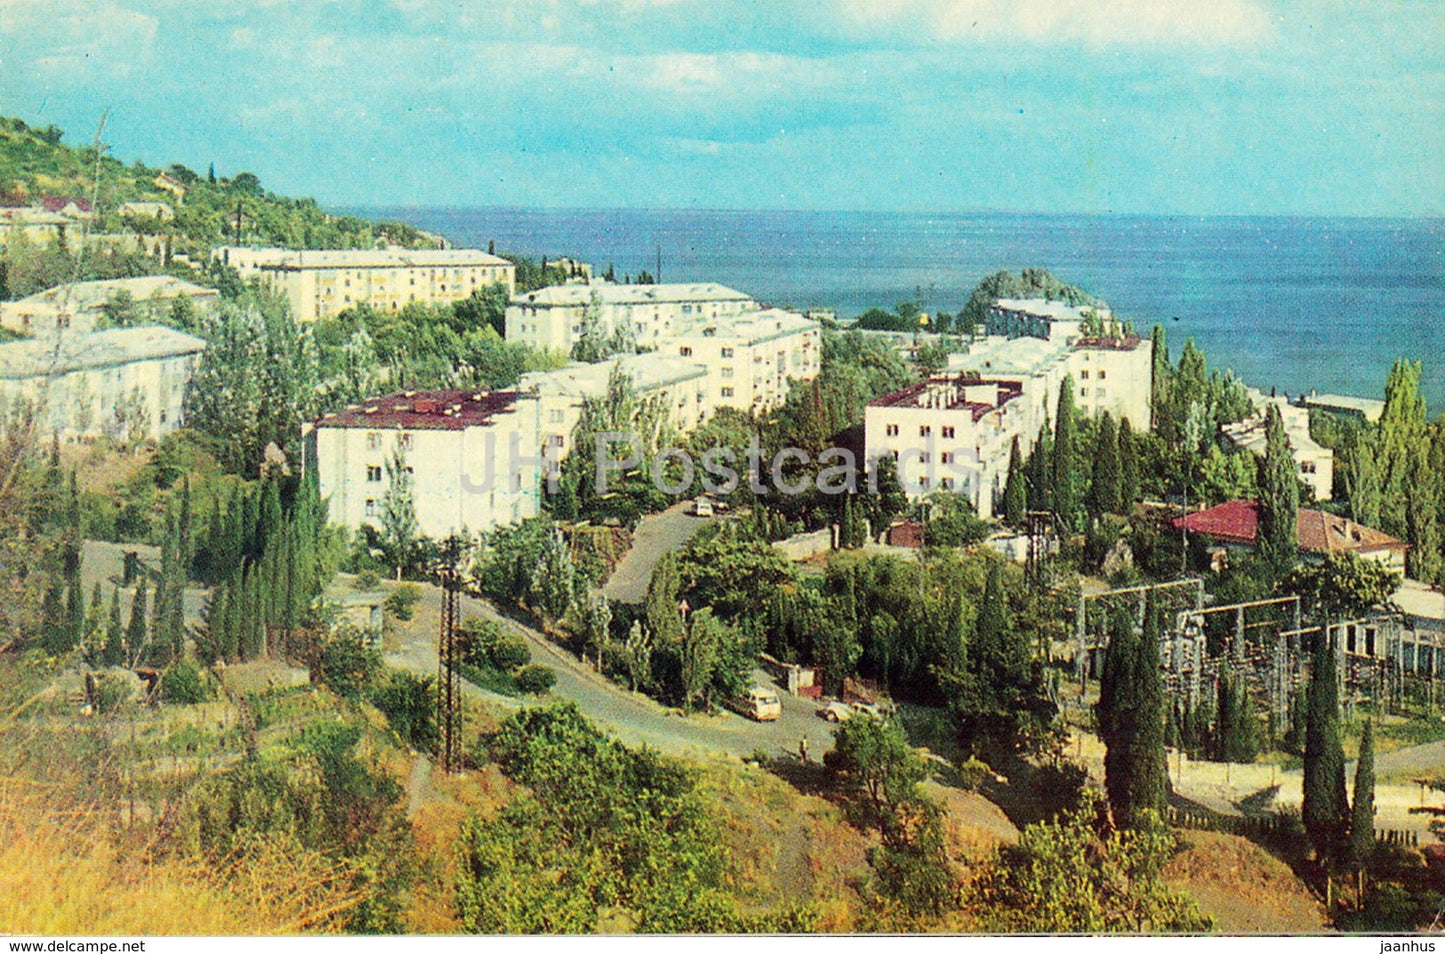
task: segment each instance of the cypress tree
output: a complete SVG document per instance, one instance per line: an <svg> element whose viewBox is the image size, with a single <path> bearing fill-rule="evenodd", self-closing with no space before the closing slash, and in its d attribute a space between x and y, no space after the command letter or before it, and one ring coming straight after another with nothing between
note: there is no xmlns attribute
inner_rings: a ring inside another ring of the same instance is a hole
<svg viewBox="0 0 1445 954"><path fill-rule="evenodd" d="M1011 526L1017 529L1025 525L1027 505L1027 493L1026 480L1018 436L1016 434L1012 439L1003 504L1005 520Z"/></svg>
<svg viewBox="0 0 1445 954"><path fill-rule="evenodd" d="M1028 461L1028 508L1035 510L1051 510L1052 498L1050 485L1052 472L1050 428L1046 420L1041 429Z"/></svg>
<svg viewBox="0 0 1445 954"><path fill-rule="evenodd" d="M847 549L853 546L853 538L855 534L855 516L851 496L844 495L838 529L838 549Z"/></svg>
<svg viewBox="0 0 1445 954"><path fill-rule="evenodd" d="M1120 512L1127 515L1132 509L1134 502L1142 498L1141 484L1139 450L1129 419L1125 417L1120 420L1118 432L1118 454L1120 469L1119 491L1120 503Z"/></svg>
<svg viewBox="0 0 1445 954"><path fill-rule="evenodd" d="M1296 470L1278 407L1271 405L1266 416L1266 452L1261 466L1260 487L1259 544L1261 556L1281 574L1294 566L1298 552L1298 536L1297 525L1299 498Z"/></svg>
<svg viewBox="0 0 1445 954"><path fill-rule="evenodd" d="M1168 392L1170 369L1165 329L1162 325L1156 324L1151 331L1152 360L1151 373L1151 409L1153 417L1152 425L1156 430L1165 431L1166 410L1168 406Z"/></svg>
<svg viewBox="0 0 1445 954"><path fill-rule="evenodd" d="M144 579L139 579L136 584L126 636L126 653L130 661L138 660L142 647L146 645L147 623L147 601L146 584Z"/></svg>
<svg viewBox="0 0 1445 954"><path fill-rule="evenodd" d="M69 635L70 627L65 605L65 593L63 584L57 582L47 589L42 600L42 644L48 654L59 655L67 651L70 647Z"/></svg>
<svg viewBox="0 0 1445 954"><path fill-rule="evenodd" d="M1303 794L1302 819L1314 847L1316 858L1326 863L1338 860L1349 815L1349 807L1345 795L1344 759L1340 735L1335 653L1327 630L1319 634L1314 656L1307 698L1307 716L1303 771Z"/></svg>
<svg viewBox="0 0 1445 954"><path fill-rule="evenodd" d="M1375 845L1374 820L1375 816L1374 799L1375 791L1373 738L1372 721L1366 720L1363 728L1354 780L1353 802L1350 829L1351 861L1360 874L1369 861Z"/></svg>
<svg viewBox="0 0 1445 954"><path fill-rule="evenodd" d="M1077 452L1077 423L1073 391L1073 378L1066 375L1062 384L1058 403L1053 444L1051 450L1052 463L1050 489L1054 511L1067 527L1076 530L1081 509L1081 497L1074 457Z"/></svg>
<svg viewBox="0 0 1445 954"><path fill-rule="evenodd" d="M1136 669L1139 657L1138 648L1139 637L1133 620L1126 610L1116 608L1111 621L1110 639L1105 651L1100 682L1100 697L1095 710L1099 736L1105 745L1105 788L1113 816L1119 825L1128 812L1128 802L1131 785L1130 739L1135 723L1134 709L1138 696Z"/></svg>
<svg viewBox="0 0 1445 954"><path fill-rule="evenodd" d="M1161 822L1166 818L1168 787L1165 716L1166 698L1160 667L1159 642L1161 628L1160 609L1150 595L1146 608L1143 633L1136 646L1137 659L1134 671L1137 700L1136 711L1137 725L1130 749L1131 766L1128 783L1129 790L1127 811L1122 821L1124 827L1139 827L1147 822L1145 812L1152 812L1156 821Z"/></svg>
<svg viewBox="0 0 1445 954"><path fill-rule="evenodd" d="M1242 682L1234 678L1226 667L1220 674L1217 693L1215 755L1219 761L1248 763L1253 761L1258 753L1258 733L1246 690Z"/></svg>
<svg viewBox="0 0 1445 954"><path fill-rule="evenodd" d="M102 657L102 664L109 666L121 665L125 661L124 640L124 628L122 619L119 588L114 588L112 594L106 629L106 637Z"/></svg>
<svg viewBox="0 0 1445 954"><path fill-rule="evenodd" d="M1105 410L1100 420L1093 463L1092 476L1088 497L1088 508L1090 515L1095 516L1120 512L1121 484L1118 438L1118 431L1110 414Z"/></svg>

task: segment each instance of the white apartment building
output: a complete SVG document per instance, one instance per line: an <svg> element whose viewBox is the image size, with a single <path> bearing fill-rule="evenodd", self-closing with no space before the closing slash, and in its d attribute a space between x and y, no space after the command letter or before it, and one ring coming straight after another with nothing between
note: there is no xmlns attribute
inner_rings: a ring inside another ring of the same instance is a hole
<svg viewBox="0 0 1445 954"><path fill-rule="evenodd" d="M506 312L505 337L510 341L521 341L536 348L570 353L589 321L595 321L603 336L610 337L621 330L624 336L644 348L658 347L664 340L697 322L716 320L760 309L757 303L746 294L712 283L633 285L600 284L551 286L514 296Z"/></svg>
<svg viewBox="0 0 1445 954"><path fill-rule="evenodd" d="M516 389L538 397L541 429L541 455L551 464L558 463L570 453L575 429L580 419L585 400L605 397L613 372L624 374L640 400L661 400L669 411L669 424L678 434L685 433L705 421L717 406L708 368L688 359L655 353L646 353L619 357L596 363L575 363L559 370L524 374Z"/></svg>
<svg viewBox="0 0 1445 954"><path fill-rule="evenodd" d="M1248 395L1258 412L1242 421L1223 425L1220 431L1234 447L1248 450L1262 459L1267 448L1266 417L1269 406L1273 405L1279 410L1299 479L1310 487L1317 501L1331 500L1334 466L1333 451L1316 443L1309 433L1309 408L1291 404L1286 396L1271 397L1251 388Z"/></svg>
<svg viewBox="0 0 1445 954"><path fill-rule="evenodd" d="M387 249L383 250L302 250L264 260L259 253L273 250L253 250L258 254L239 258L253 266L263 285L287 297L295 320L304 322L330 318L353 306L365 303L375 309L397 311L411 302L442 306L466 299L473 293L500 282L510 293L515 287L515 265L502 258L474 249L409 250ZM235 249L227 249L222 261L237 260Z"/></svg>
<svg viewBox="0 0 1445 954"><path fill-rule="evenodd" d="M57 286L16 301L0 303L0 326L25 334L43 334L61 331L84 332L92 330L108 304L128 299L145 319L152 321L162 318L177 298L187 298L201 311L212 311L219 305L219 294L216 289L199 286L168 275L158 275L73 283Z"/></svg>
<svg viewBox="0 0 1445 954"><path fill-rule="evenodd" d="M1076 407L1089 416L1098 417L1106 411L1117 421L1127 418L1133 430L1148 430L1152 421L1152 340L1134 335L1120 335L1109 337L1080 337L1073 340L1068 355L1068 371L1074 383Z"/></svg>
<svg viewBox="0 0 1445 954"><path fill-rule="evenodd" d="M390 478L386 467L399 449L412 479L412 495L420 532L438 540L454 533L486 531L535 516L540 508L541 474L537 452L540 401L534 396L513 391L481 392L451 390L402 393L366 401L318 419L308 431L308 465L316 468L322 497L328 500L330 520L352 528L366 523L379 528Z"/></svg>
<svg viewBox="0 0 1445 954"><path fill-rule="evenodd" d="M711 381L711 392L718 407L733 407L744 411L761 412L781 406L786 400L790 380L811 381L821 371L821 333L818 325L798 314L777 309L749 311L716 319L696 321L659 339L658 350L664 354L672 354L707 368Z"/></svg>
<svg viewBox="0 0 1445 954"><path fill-rule="evenodd" d="M1112 312L1106 307L1089 307L1073 306L1063 302L1044 299L999 299L986 311L985 324L987 334L1013 338L1027 336L1056 341L1066 341L1080 336L1083 324L1092 313L1107 326L1112 320Z"/></svg>
<svg viewBox="0 0 1445 954"><path fill-rule="evenodd" d="M87 333L64 333L0 345L0 402L10 407L23 400L35 406L41 426L67 440L105 435L125 439L158 438L181 426L186 389L206 347L204 340L165 327L138 327Z"/></svg>
<svg viewBox="0 0 1445 954"><path fill-rule="evenodd" d="M1021 380L983 378L969 374L943 374L871 402L865 411L865 455L870 467L881 457L894 457L902 489L913 499L940 490L964 495L982 518L992 517L1003 492L1013 437L1022 433L1028 412Z"/></svg>

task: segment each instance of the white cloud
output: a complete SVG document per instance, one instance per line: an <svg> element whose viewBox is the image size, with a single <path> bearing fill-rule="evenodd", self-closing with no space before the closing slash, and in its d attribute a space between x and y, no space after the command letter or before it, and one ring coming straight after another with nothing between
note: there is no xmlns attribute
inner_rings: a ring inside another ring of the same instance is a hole
<svg viewBox="0 0 1445 954"><path fill-rule="evenodd" d="M941 42L1017 40L1041 43L1083 42L1096 45L1125 44L1227 45L1256 42L1269 36L1275 28L1268 13L1251 0L1017 0L838 0L841 19L856 29L889 31L894 34Z"/></svg>

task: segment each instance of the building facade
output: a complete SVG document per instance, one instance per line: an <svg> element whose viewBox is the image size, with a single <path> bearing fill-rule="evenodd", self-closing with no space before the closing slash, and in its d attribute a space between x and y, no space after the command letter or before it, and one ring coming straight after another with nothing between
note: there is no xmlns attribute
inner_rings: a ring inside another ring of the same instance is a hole
<svg viewBox="0 0 1445 954"><path fill-rule="evenodd" d="M871 468L883 456L894 459L902 489L913 499L941 490L959 494L968 499L980 517L992 517L1003 492L1013 437L1022 435L1028 411L1021 380L988 379L969 374L941 375L870 402L865 411L865 455Z"/></svg>
<svg viewBox="0 0 1445 954"><path fill-rule="evenodd" d="M8 407L23 401L35 406L41 426L66 440L104 436L120 439L158 439L182 425L186 390L206 347L204 340L165 327L141 327L44 337L0 345L0 398Z"/></svg>
<svg viewBox="0 0 1445 954"><path fill-rule="evenodd" d="M217 289L203 287L166 275L70 283L52 288L16 301L0 303L0 326L24 334L42 335L68 331L85 332L93 330L108 308L125 304L142 322L151 323L163 317L178 299L185 298L199 311L212 311L220 304Z"/></svg>
<svg viewBox="0 0 1445 954"><path fill-rule="evenodd" d="M1269 397L1254 389L1248 393L1258 412L1241 421L1223 425L1220 432L1236 448L1249 451L1258 457L1264 457L1267 448L1266 425L1267 408L1272 405L1279 410L1299 480L1311 489L1315 500L1323 501L1332 499L1334 467L1333 451L1320 445L1311 438L1309 427L1309 408L1290 404L1286 397Z"/></svg>
<svg viewBox="0 0 1445 954"><path fill-rule="evenodd" d="M453 391L407 392L370 400L316 420L307 433L307 465L315 467L331 521L353 528L366 524L380 529L395 455L399 454L409 478L419 532L438 540L451 534L487 531L538 515L540 508L541 472L536 443L541 432L538 397L514 391L481 392Z"/></svg>
<svg viewBox="0 0 1445 954"><path fill-rule="evenodd" d="M760 309L757 303L747 295L714 283L640 285L601 284L551 286L514 296L506 312L505 338L541 349L569 353L592 325L592 332L610 340L614 335L639 347L652 348L695 323L716 320Z"/></svg>
<svg viewBox="0 0 1445 954"><path fill-rule="evenodd" d="M783 406L792 380L810 381L821 371L821 334L819 326L798 314L776 309L743 312L715 319L696 320L657 339L658 353L671 354L705 368L710 378L710 392L717 407L731 407L748 412L763 412Z"/></svg>
<svg viewBox="0 0 1445 954"><path fill-rule="evenodd" d="M288 298L294 319L305 322L333 317L345 309L362 304L381 310L397 311L413 301L429 305L450 305L494 284L502 284L510 294L515 288L515 266L505 259L473 249L297 251L278 256L268 254L275 250L252 250L255 254L237 256L235 249L226 249L222 261L238 260L253 268L264 286Z"/></svg>

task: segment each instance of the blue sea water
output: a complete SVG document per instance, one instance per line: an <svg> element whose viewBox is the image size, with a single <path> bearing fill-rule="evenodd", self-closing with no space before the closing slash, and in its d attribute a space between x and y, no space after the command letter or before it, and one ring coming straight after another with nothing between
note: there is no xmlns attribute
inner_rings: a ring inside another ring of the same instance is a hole
<svg viewBox="0 0 1445 954"><path fill-rule="evenodd" d="M1443 219L1156 217L1014 214L910 214L782 211L562 210L499 208L366 208L347 211L407 221L447 237L455 244L551 258L570 256L625 275L660 269L663 281L717 281L779 306L834 308L842 317L908 300L921 301L926 311L957 311L979 278L996 270L1040 266L1108 301L1115 311L1145 331L1156 322L1165 325L1172 357L1192 335L1215 367L1231 368L1252 385L1293 394L1308 389L1380 398L1390 363L1400 357L1423 362L1422 387L1433 415L1445 407L1445 229Z"/></svg>

